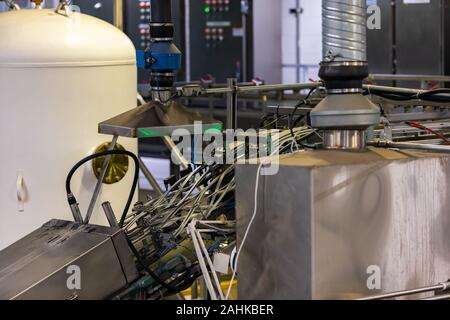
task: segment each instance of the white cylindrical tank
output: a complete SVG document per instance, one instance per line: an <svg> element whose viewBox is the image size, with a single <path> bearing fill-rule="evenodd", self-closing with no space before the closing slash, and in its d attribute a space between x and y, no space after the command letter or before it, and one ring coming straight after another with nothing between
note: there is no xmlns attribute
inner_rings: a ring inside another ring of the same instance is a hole
<svg viewBox="0 0 450 320"><path fill-rule="evenodd" d="M68 172L77 161L90 154L102 143L110 141L112 137L98 134L98 123L130 109L136 106L136 73L135 48L126 35L112 25L84 14L72 13L68 16L49 10L20 10L0 14L0 245L1 249L19 239L52 218L73 220L66 198L65 179ZM104 186L95 208L92 223L107 224L100 203L110 201L117 216L121 214L130 190L134 167L130 160L130 167L125 177L118 183ZM72 189L80 204L81 211L85 215L96 181L89 163L78 171L72 182ZM136 152L137 144L135 140L121 138L118 142L130 151Z"/></svg>

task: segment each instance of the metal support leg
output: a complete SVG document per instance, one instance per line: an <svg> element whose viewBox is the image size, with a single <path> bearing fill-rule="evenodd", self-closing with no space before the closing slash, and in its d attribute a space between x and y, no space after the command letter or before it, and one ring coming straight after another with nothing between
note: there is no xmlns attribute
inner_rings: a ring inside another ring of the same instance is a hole
<svg viewBox="0 0 450 320"><path fill-rule="evenodd" d="M96 186L88 208L88 209L84 222L86 224L88 224L92 215L95 205L101 191L102 186L104 178L105 178L106 172L110 162L111 156L106 156L103 165L101 172L98 178ZM113 138L108 150L110 151L114 149L117 143L118 137L116 134Z"/></svg>
<svg viewBox="0 0 450 320"><path fill-rule="evenodd" d="M158 183L151 173L150 171L140 157L139 156L139 161L140 169L146 178L149 182L155 192L160 196L164 195L163 194L163 192L160 187Z"/></svg>
<svg viewBox="0 0 450 320"><path fill-rule="evenodd" d="M296 23L296 31L295 35L296 39L296 81L298 84L301 80L300 72L301 66L301 60L300 33L300 15L301 15L303 11L300 5L300 0L296 0L295 3L295 8L290 9L290 13L295 15Z"/></svg>
<svg viewBox="0 0 450 320"><path fill-rule="evenodd" d="M237 129L237 80L234 78L230 78L228 79L227 80L227 85L230 90L231 88L231 92L227 93L227 117L226 122L227 120L226 127L228 129Z"/></svg>
<svg viewBox="0 0 450 320"><path fill-rule="evenodd" d="M171 152L171 153L176 159L179 165L181 166L182 170L186 170L188 169L190 164L189 163L184 157L181 152L172 139L168 136L164 136L162 139L168 148Z"/></svg>
<svg viewBox="0 0 450 320"><path fill-rule="evenodd" d="M242 41L242 49L243 47L242 56L242 72L241 79L239 79L243 82L247 82L249 80L248 77L248 56L247 58L248 50L248 46L247 31L248 29L247 24L248 20L249 10L250 9L248 0L242 0L241 3L242 25L243 32Z"/></svg>

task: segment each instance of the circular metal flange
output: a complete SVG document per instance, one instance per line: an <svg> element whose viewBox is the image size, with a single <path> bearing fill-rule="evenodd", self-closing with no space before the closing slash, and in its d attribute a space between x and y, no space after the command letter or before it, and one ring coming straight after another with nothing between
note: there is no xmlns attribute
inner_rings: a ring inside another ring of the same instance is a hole
<svg viewBox="0 0 450 320"><path fill-rule="evenodd" d="M326 90L328 94L339 94L356 93L363 93L363 89L361 88L346 88L344 89L328 89Z"/></svg>
<svg viewBox="0 0 450 320"><path fill-rule="evenodd" d="M128 170L129 166L129 161L128 156L124 155L112 155L108 166L106 172L103 183L108 184L114 184L122 180L125 176ZM92 161L92 165L93 171L97 179L100 174L106 157L102 156L97 158ZM95 153L106 152L109 148L112 142L105 142L96 148ZM123 146L117 143L114 150L126 150Z"/></svg>
<svg viewBox="0 0 450 320"><path fill-rule="evenodd" d="M311 127L318 129L347 129L351 130L355 129L360 130L364 130L371 126L379 124L380 118L380 112L379 108L363 95L359 94L338 94L334 95L330 95L323 99L313 110L310 114L311 122Z"/></svg>
<svg viewBox="0 0 450 320"><path fill-rule="evenodd" d="M324 137L323 148L327 150L332 150L355 151L366 151L366 134L364 130L324 130Z"/></svg>

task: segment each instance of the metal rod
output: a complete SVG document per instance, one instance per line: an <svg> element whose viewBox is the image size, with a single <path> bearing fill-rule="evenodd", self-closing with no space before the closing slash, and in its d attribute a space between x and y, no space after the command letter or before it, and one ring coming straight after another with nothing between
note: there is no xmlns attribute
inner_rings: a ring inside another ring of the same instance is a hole
<svg viewBox="0 0 450 320"><path fill-rule="evenodd" d="M107 201L102 204L103 209L106 217L110 226L113 227L119 227L119 225L116 219L116 217L112 208L111 203Z"/></svg>
<svg viewBox="0 0 450 320"><path fill-rule="evenodd" d="M295 16L296 20L296 82L300 82L301 57L300 36L301 38L300 29L301 23L300 19L301 9L300 4L300 0L296 0Z"/></svg>
<svg viewBox="0 0 450 320"><path fill-rule="evenodd" d="M209 276L208 270L204 259L197 239L197 235L193 226L189 226L189 231L192 238L193 243L194 247L203 276L208 288L210 288L209 292L212 300L218 300L217 294L214 289L211 279Z"/></svg>
<svg viewBox="0 0 450 320"><path fill-rule="evenodd" d="M380 80L397 81L401 80L402 81L425 81L446 82L450 82L450 76L446 76L426 75L417 75L395 74L370 74L368 78L368 79L373 80Z"/></svg>
<svg viewBox="0 0 450 320"><path fill-rule="evenodd" d="M446 283L442 283L437 285L425 287L409 290L400 291L384 294L368 297L357 299L355 300L366 300L364 301L373 300L379 300L392 298L411 295L436 291L444 291L448 289L450 285L450 281Z"/></svg>
<svg viewBox="0 0 450 320"><path fill-rule="evenodd" d="M370 94L371 89L373 91L382 91L394 93L399 93L414 94L418 94L426 92L428 90L414 89L407 88L393 87L386 86L370 85L363 85L363 88L368 90L369 94Z"/></svg>
<svg viewBox="0 0 450 320"><path fill-rule="evenodd" d="M141 171L149 182L155 192L160 196L164 195L158 183L154 177L141 158L142 157L138 157L139 161L140 169Z"/></svg>
<svg viewBox="0 0 450 320"><path fill-rule="evenodd" d="M247 92L270 91L279 91L294 90L309 89L316 88L322 85L322 82L311 82L307 83L287 84L262 85L260 86L253 86L239 87L238 90L240 92Z"/></svg>
<svg viewBox="0 0 450 320"><path fill-rule="evenodd" d="M431 152L442 153L449 153L450 155L450 146L433 145L429 144L424 144L404 142L379 141L374 141L376 142L369 142L368 145L384 148L394 148L401 149L418 150L422 150Z"/></svg>
<svg viewBox="0 0 450 320"><path fill-rule="evenodd" d="M421 300L425 301L433 301L446 300L450 300L450 294L446 294L444 295L439 295L424 299Z"/></svg>
<svg viewBox="0 0 450 320"><path fill-rule="evenodd" d="M86 216L84 222L86 224L88 224L92 215L95 205L101 191L101 190L106 173L108 167L110 162L111 156L109 155L105 157L105 160L103 164L102 169L98 177L96 186L95 187L93 195L90 202ZM113 151L117 143L118 137L117 135L113 135L112 141L108 149L108 151Z"/></svg>
<svg viewBox="0 0 450 320"><path fill-rule="evenodd" d="M219 94L224 94L229 93L235 91L239 93L241 92L245 93L246 92L257 92L280 91L294 90L295 91L305 89L309 89L316 88L322 86L322 82L310 82L308 83L286 84L260 85L261 86L238 86L233 89L227 87L223 88L219 88L207 89L202 90L202 95Z"/></svg>
<svg viewBox="0 0 450 320"><path fill-rule="evenodd" d="M118 29L122 30L124 29L123 16L123 0L114 0L114 17L113 15L114 24Z"/></svg>
<svg viewBox="0 0 450 320"><path fill-rule="evenodd" d="M405 88L393 87L386 86L368 85L363 85L363 88L368 90L369 95L370 94L372 90L373 92L377 91L381 91L393 93L406 94L414 94L418 96L420 94L428 92L430 90L416 89ZM437 96L440 96L449 98L450 94L446 93L438 93Z"/></svg>
<svg viewBox="0 0 450 320"><path fill-rule="evenodd" d="M185 76L186 82L190 82L191 80L191 49L190 44L191 46L190 25L190 0L184 0L185 12L185 32L184 37L185 35L185 50L184 54L185 58Z"/></svg>
<svg viewBox="0 0 450 320"><path fill-rule="evenodd" d="M231 90L227 95L227 107L226 128L229 129L237 129L237 90L236 92L237 84L237 80L234 78L230 78L228 79L227 80L227 85L230 90Z"/></svg>
<svg viewBox="0 0 450 320"><path fill-rule="evenodd" d="M214 268L214 264L213 263L206 247L203 241L202 237L199 230L198 229L194 232L196 232L197 239L201 249L203 252L210 269L211 272L213 276L214 282L216 289L219 294L221 299L224 300L224 297L222 289L220 286L220 282L216 272Z"/></svg>
<svg viewBox="0 0 450 320"><path fill-rule="evenodd" d="M171 152L172 159L177 161L180 166L181 166L182 170L186 170L188 169L190 164L189 163L183 155L172 139L168 136L164 136L163 138L162 136L163 141Z"/></svg>
<svg viewBox="0 0 450 320"><path fill-rule="evenodd" d="M247 32L247 24L249 9L249 4L248 0L242 0L241 3L242 25L243 34L242 37L242 64L241 69L242 67L242 72L241 81L248 81L248 73L247 75L248 65L247 52L248 50L247 45L248 47Z"/></svg>

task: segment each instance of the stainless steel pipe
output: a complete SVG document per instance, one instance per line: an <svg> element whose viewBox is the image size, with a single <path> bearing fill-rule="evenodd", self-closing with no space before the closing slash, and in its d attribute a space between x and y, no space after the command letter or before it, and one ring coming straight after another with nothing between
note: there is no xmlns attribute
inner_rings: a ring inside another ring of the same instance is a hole
<svg viewBox="0 0 450 320"><path fill-rule="evenodd" d="M449 153L450 155L450 146L435 145L405 142L378 141L374 142L369 142L368 145L384 148L392 148L412 150L421 150L430 152L441 153Z"/></svg>
<svg viewBox="0 0 450 320"><path fill-rule="evenodd" d="M366 150L366 135L364 130L324 130L324 137L323 148L329 150L355 151L362 151Z"/></svg>
<svg viewBox="0 0 450 320"><path fill-rule="evenodd" d="M362 300L366 301L371 300L377 300L390 299L404 296L408 296L423 293L440 291L444 291L449 289L450 287L450 282L446 282L448 283L442 283L437 285L426 287L424 287L416 289L399 291L390 293L384 294L368 297L357 299L355 300Z"/></svg>
<svg viewBox="0 0 450 320"><path fill-rule="evenodd" d="M102 203L102 207L104 211L106 217L111 228L112 227L119 227L116 217L112 208L111 203L107 201L107 202Z"/></svg>
<svg viewBox="0 0 450 320"><path fill-rule="evenodd" d="M308 82L310 83L287 84L259 85L261 86L237 86L234 90L238 92L238 93L243 92L261 92L278 91L297 90L310 89L319 87L324 84L321 82ZM219 88L206 89L202 90L201 95L224 94L233 92L233 89L227 87Z"/></svg>

